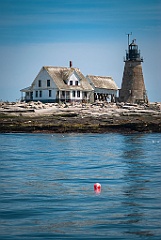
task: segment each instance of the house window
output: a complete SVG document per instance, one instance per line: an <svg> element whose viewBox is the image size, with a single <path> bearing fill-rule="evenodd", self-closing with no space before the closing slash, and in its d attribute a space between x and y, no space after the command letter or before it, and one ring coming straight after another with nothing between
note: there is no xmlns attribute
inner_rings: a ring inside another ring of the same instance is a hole
<svg viewBox="0 0 161 240"><path fill-rule="evenodd" d="M42 91L39 91L39 97L42 97Z"/></svg>
<svg viewBox="0 0 161 240"><path fill-rule="evenodd" d="M72 96L75 97L75 91L72 91Z"/></svg>
<svg viewBox="0 0 161 240"><path fill-rule="evenodd" d="M38 87L41 87L41 80L39 80L38 83Z"/></svg>
<svg viewBox="0 0 161 240"><path fill-rule="evenodd" d="M66 93L66 98L69 99L70 97L70 92L68 90Z"/></svg>
<svg viewBox="0 0 161 240"><path fill-rule="evenodd" d="M70 85L73 85L73 81L70 81Z"/></svg>
<svg viewBox="0 0 161 240"><path fill-rule="evenodd" d="M30 92L30 99L33 99L33 92Z"/></svg>
<svg viewBox="0 0 161 240"><path fill-rule="evenodd" d="M62 96L65 97L65 91L62 91Z"/></svg>
<svg viewBox="0 0 161 240"><path fill-rule="evenodd" d="M78 86L78 81L77 82L76 80L75 85Z"/></svg>
<svg viewBox="0 0 161 240"><path fill-rule="evenodd" d="M80 91L77 91L77 97L80 98Z"/></svg>
<svg viewBox="0 0 161 240"><path fill-rule="evenodd" d="M87 92L84 92L84 97L87 98Z"/></svg>
<svg viewBox="0 0 161 240"><path fill-rule="evenodd" d="M50 98L52 94L52 90L49 90L49 96Z"/></svg>
<svg viewBox="0 0 161 240"><path fill-rule="evenodd" d="M38 92L37 90L35 94L36 98L38 97Z"/></svg>
<svg viewBox="0 0 161 240"><path fill-rule="evenodd" d="M47 87L50 87L50 80L47 80Z"/></svg>

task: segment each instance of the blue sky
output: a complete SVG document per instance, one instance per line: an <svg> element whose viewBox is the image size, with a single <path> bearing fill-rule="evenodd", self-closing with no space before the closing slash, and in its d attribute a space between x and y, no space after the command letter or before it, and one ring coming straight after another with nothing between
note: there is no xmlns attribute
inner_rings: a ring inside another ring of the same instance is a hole
<svg viewBox="0 0 161 240"><path fill-rule="evenodd" d="M68 66L69 61L73 60L73 66L80 68L84 75L90 74L106 76L112 76L119 88L121 84L124 64L123 59L127 45L127 38L126 33L132 32L131 40L136 38L144 60L143 67L144 78L148 94L150 101L161 101L161 53L160 49L161 35L161 0L136 0L134 1L124 0L35 0L0 0L0 73L0 99L5 100L14 101L21 96L19 90L30 85L43 65L62 66Z"/></svg>

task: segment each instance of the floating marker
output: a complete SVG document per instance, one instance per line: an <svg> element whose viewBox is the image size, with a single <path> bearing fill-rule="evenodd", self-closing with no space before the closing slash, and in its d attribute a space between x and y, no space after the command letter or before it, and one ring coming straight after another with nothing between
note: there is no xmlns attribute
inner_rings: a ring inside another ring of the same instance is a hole
<svg viewBox="0 0 161 240"><path fill-rule="evenodd" d="M99 183L95 183L94 186L94 190L96 193L100 193L101 191L101 184Z"/></svg>

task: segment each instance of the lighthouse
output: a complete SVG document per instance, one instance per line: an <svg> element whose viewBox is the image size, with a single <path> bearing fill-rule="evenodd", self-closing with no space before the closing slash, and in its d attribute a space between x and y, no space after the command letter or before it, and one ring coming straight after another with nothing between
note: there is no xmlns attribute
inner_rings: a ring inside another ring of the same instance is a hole
<svg viewBox="0 0 161 240"><path fill-rule="evenodd" d="M147 103L148 101L144 81L142 67L141 63L142 63L144 58L140 57L140 50L138 50L138 46L136 43L136 39L132 40L131 44L129 44L129 35L131 34L128 34L128 49L126 52L126 56L124 60L124 62L125 62L123 75L121 88L119 91L119 100L120 102L137 103Z"/></svg>

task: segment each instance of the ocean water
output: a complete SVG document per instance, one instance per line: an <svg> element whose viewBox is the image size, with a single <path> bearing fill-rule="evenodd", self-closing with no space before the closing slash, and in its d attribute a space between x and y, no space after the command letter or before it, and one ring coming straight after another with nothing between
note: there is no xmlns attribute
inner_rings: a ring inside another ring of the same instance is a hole
<svg viewBox="0 0 161 240"><path fill-rule="evenodd" d="M128 239L161 239L161 134L123 134L108 134L0 134L0 239L5 240L10 239L14 240L51 239ZM102 187L101 192L96 193L93 187L96 182L100 183Z"/></svg>

